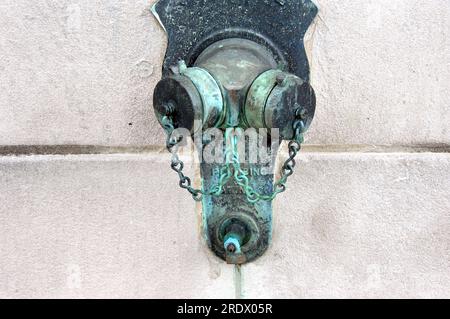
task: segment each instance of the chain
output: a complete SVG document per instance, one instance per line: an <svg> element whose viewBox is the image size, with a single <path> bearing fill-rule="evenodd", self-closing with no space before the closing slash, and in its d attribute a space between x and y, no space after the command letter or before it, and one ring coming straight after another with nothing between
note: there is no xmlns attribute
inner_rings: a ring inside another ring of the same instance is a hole
<svg viewBox="0 0 450 319"><path fill-rule="evenodd" d="M182 141L182 137L174 137L173 132L175 131L172 118L170 116L166 116L162 118L162 124L167 133L166 148L167 146L168 151L172 154L171 167L178 175L180 180L179 185L182 189L186 189L192 196L195 201L202 201L203 195L218 196L222 194L224 186L232 176L231 172L228 165L221 168L220 173L218 184L209 191L208 192L203 189L202 190L193 188L191 179L183 173L184 165L183 161L180 160L175 148Z"/></svg>
<svg viewBox="0 0 450 319"><path fill-rule="evenodd" d="M225 133L225 140L232 143L226 143L225 157L226 163L221 169L218 183L208 191L193 188L191 179L183 173L184 164L178 157L175 147L182 141L182 137L174 137L173 132L175 131L172 118L168 116L163 117L162 123L167 133L166 147L172 155L171 167L178 175L180 180L179 184L181 188L186 189L196 201L201 201L204 195L217 196L222 195L225 186L232 176L236 182L245 192L247 199L250 203L256 203L260 201L271 201L275 199L277 195L286 191L286 184L289 177L293 175L296 164L295 158L301 149L301 145L304 141L303 134L305 126L299 111L296 111L296 120L293 125L295 138L288 144L289 156L281 168L281 177L274 185L272 193L267 195L258 193L251 185L248 177L249 173L245 171L241 168L238 148L238 137L235 133L230 136L232 129L227 129Z"/></svg>
<svg viewBox="0 0 450 319"><path fill-rule="evenodd" d="M289 142L288 148L289 150L289 157L284 163L281 169L281 177L274 185L272 193L268 195L260 194L250 185L250 181L248 177L249 173L243 170L240 165L240 161L237 146L237 135L233 135L231 138L232 152L232 164L234 171L234 178L236 182L245 192L247 199L250 203L256 203L260 201L273 201L277 196L277 195L286 191L286 184L289 177L293 175L296 164L295 158L301 149L301 145L304 141L303 133L304 131L304 123L299 117L294 123L293 129L294 127L295 136L293 140Z"/></svg>

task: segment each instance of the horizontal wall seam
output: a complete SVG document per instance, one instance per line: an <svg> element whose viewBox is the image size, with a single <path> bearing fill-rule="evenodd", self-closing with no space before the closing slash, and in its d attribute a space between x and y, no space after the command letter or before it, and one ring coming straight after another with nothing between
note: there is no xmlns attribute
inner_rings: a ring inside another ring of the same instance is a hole
<svg viewBox="0 0 450 319"><path fill-rule="evenodd" d="M122 154L135 154L158 153L166 153L165 147L159 146L144 146L140 147L126 146L106 146L84 145L20 145L18 146L0 146L0 156L20 156L43 155L99 155ZM312 153L450 153L450 144L432 144L410 145L345 145L331 144L329 145L303 145L303 152Z"/></svg>

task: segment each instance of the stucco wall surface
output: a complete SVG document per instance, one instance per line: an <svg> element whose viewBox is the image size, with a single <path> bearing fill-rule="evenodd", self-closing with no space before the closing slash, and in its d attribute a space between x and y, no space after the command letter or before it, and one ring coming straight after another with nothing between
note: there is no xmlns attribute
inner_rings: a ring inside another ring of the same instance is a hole
<svg viewBox="0 0 450 319"><path fill-rule="evenodd" d="M316 0L321 12L307 35L307 50L310 57L312 84L317 94L317 113L294 177L289 181L288 190L275 201L274 242L265 256L237 271L211 255L200 235L200 208L177 184L177 177L169 168L169 157L161 148L165 138L152 112L152 92L161 74L161 65L167 42L165 34L150 13L151 0L4 0L0 2L0 298L64 297L183 298L236 298L411 297L450 297L450 14L450 0ZM187 172L195 176L196 166L188 161Z"/></svg>
<svg viewBox="0 0 450 319"><path fill-rule="evenodd" d="M163 135L156 123L151 106L153 88L160 77L161 61L165 52L166 40L164 33L150 12L152 0L49 0L43 1L3 0L0 7L0 143L7 145L60 144L105 145L159 145L163 143ZM308 47L312 69L312 82L318 97L318 111L314 127L308 137L308 144L429 144L450 142L449 113L450 98L446 91L450 80L450 3L446 0L351 0L347 1L319 0L320 14L310 32Z"/></svg>

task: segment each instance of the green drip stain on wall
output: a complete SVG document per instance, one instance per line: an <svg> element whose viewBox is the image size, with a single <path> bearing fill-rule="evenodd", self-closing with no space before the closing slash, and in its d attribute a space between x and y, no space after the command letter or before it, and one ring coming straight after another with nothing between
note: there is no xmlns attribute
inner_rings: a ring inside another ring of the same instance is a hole
<svg viewBox="0 0 450 319"><path fill-rule="evenodd" d="M234 277L235 295L236 299L243 299L242 284L242 279L243 281L242 274L242 266L240 265L235 265L234 268Z"/></svg>

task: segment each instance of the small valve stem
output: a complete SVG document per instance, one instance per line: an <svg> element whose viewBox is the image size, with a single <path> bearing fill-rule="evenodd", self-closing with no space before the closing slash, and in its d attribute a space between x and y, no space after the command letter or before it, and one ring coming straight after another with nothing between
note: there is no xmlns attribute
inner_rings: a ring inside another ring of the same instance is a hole
<svg viewBox="0 0 450 319"><path fill-rule="evenodd" d="M225 251L226 249L227 254L237 254L241 253L241 246L240 241L236 238L232 236L231 236L225 241L224 245Z"/></svg>
<svg viewBox="0 0 450 319"><path fill-rule="evenodd" d="M224 248L226 252L227 255L230 255L241 254L241 248L246 234L245 233L245 228L241 225L237 223L230 225L228 232L224 238Z"/></svg>

